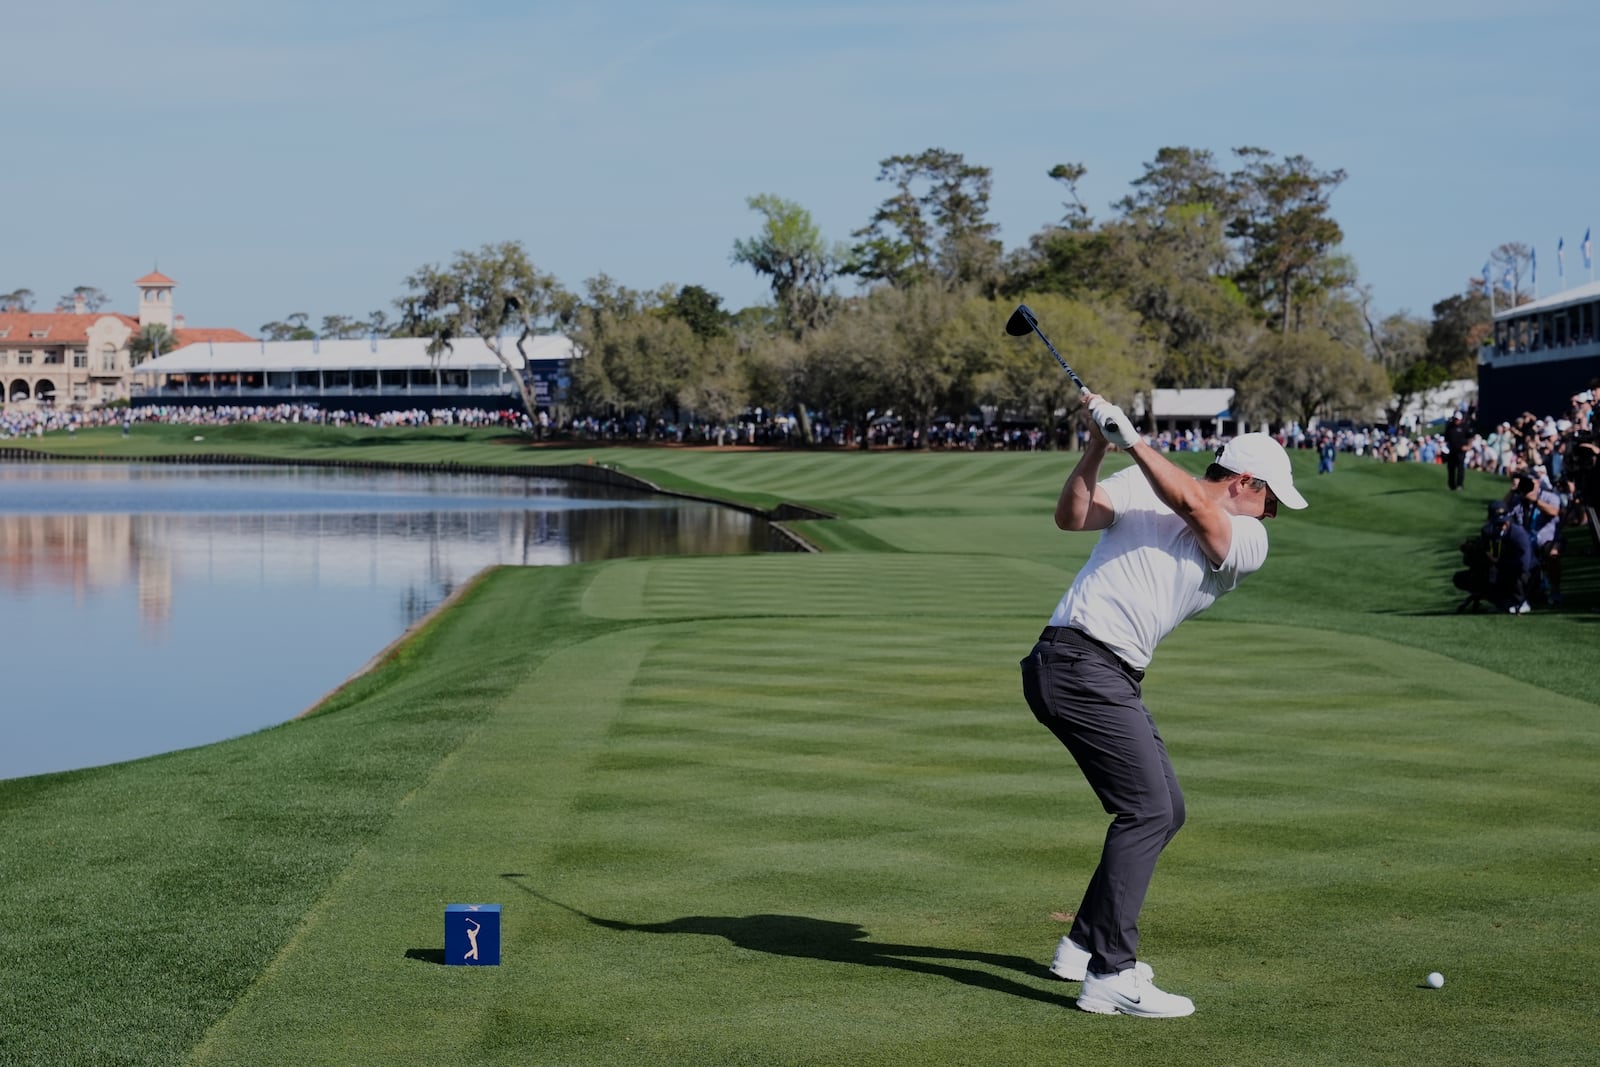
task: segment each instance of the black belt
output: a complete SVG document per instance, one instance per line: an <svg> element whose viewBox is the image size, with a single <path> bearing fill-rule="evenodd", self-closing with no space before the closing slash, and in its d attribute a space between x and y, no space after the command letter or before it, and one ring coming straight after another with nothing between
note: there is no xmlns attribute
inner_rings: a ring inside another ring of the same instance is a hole
<svg viewBox="0 0 1600 1067"><path fill-rule="evenodd" d="M1045 643L1055 643L1074 640L1081 641L1103 652L1113 662L1137 681L1142 681L1146 671L1134 667L1121 658L1112 648L1086 632L1074 627L1047 626L1042 630L1039 640Z"/></svg>

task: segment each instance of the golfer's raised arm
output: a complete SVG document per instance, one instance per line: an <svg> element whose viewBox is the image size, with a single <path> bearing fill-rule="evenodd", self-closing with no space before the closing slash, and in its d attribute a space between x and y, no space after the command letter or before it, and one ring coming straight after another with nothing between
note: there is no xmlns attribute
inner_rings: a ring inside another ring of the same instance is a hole
<svg viewBox="0 0 1600 1067"><path fill-rule="evenodd" d="M1231 547L1233 529L1231 516L1216 493L1207 488L1208 484L1173 463L1158 451L1140 440L1126 450L1143 472L1158 497L1180 517L1196 535L1202 550L1213 566L1221 566Z"/></svg>
<svg viewBox="0 0 1600 1067"><path fill-rule="evenodd" d="M1065 531L1096 531L1106 529L1114 519L1114 510L1105 492L1098 487L1099 470L1108 445L1096 428L1091 434L1083 454L1063 486L1055 511L1055 522L1058 528Z"/></svg>

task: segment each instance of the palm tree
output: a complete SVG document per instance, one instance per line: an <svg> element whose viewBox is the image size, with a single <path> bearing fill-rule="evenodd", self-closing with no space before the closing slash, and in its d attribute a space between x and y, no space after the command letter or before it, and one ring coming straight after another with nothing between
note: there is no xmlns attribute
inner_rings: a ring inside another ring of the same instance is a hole
<svg viewBox="0 0 1600 1067"><path fill-rule="evenodd" d="M144 326L129 340L128 347L132 365L136 366L148 359L173 350L178 346L178 340L175 334L163 324L153 323Z"/></svg>

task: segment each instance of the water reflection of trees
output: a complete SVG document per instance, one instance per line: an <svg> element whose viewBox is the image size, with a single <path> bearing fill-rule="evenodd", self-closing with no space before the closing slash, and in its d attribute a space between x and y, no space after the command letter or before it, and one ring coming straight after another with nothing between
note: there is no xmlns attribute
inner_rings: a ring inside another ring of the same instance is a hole
<svg viewBox="0 0 1600 1067"><path fill-rule="evenodd" d="M214 684L173 689L160 703L171 733L150 733L147 724L98 759L127 758L267 725L304 706L293 675L309 677L332 663L335 680L373 651L369 638L409 628L482 569L498 564L555 565L632 556L765 552L775 547L769 524L749 515L700 502L672 502L609 491L552 492L553 486L520 483L519 491L501 490L491 502L464 498L454 475L437 479L457 489L427 511L338 511L380 503L371 492L330 492L316 479L316 492L286 492L262 467L228 480L207 470L186 481L184 469L58 468L38 472L0 469L0 596L12 603L15 627L6 652L15 664L57 663L48 656L74 641L50 634L82 632L98 665L84 680L113 677L130 691L182 677L255 678L262 668L260 637L230 635L270 632L273 658L297 664L228 701L226 717L212 714ZM64 677L44 705L69 740L79 719L106 702L80 699L81 688ZM304 603L330 604L346 624L339 632L306 623ZM384 480L378 488L415 496L417 480ZM70 742L64 741L66 756L50 756L49 770L78 765ZM260 486L261 511L246 510L258 496L234 491L242 480ZM479 498L503 478L464 489ZM132 593L138 612L114 610ZM191 695L205 706L204 714L184 703ZM109 650L130 650L123 658L107 657ZM10 774L41 769L19 765ZM189 734L190 721L206 724Z"/></svg>
<svg viewBox="0 0 1600 1067"><path fill-rule="evenodd" d="M174 566L194 568L202 561L211 578L253 578L261 582L304 580L323 586L395 586L401 590L397 608L402 626L412 626L473 575L493 565L559 565L627 557L755 553L790 547L765 521L734 510L696 503L678 506L399 513L230 514L135 517L132 537L138 558L171 556Z"/></svg>
<svg viewBox="0 0 1600 1067"><path fill-rule="evenodd" d="M443 509L370 512L309 510L204 512L200 510L130 514L0 515L0 586L21 589L37 584L77 590L111 589L136 581L145 622L162 622L173 612L174 580L184 576L257 584L305 582L323 587L388 587L399 590L397 609L403 626L418 621L478 571L496 565L550 566L618 558L765 552L794 548L759 517L701 502L642 501L638 494L600 486L512 478L404 475L366 479L365 489L437 492ZM241 482L257 472L191 471L189 483L169 468L153 479L173 486ZM460 494L525 499L535 507L482 510L467 506ZM128 481L128 471L113 468L100 471L107 483ZM358 507L365 493L333 498ZM67 469L75 483L87 473Z"/></svg>
<svg viewBox="0 0 1600 1067"><path fill-rule="evenodd" d="M125 584L138 564L176 564L192 571L203 560L208 574L236 576L253 572L258 577L303 573L339 584L366 584L397 565L417 567L428 586L457 581L491 564L548 565L640 556L756 553L785 547L767 523L746 514L709 505L693 504L679 507L390 513L60 515L0 516L0 583L15 589L41 583L81 589Z"/></svg>
<svg viewBox="0 0 1600 1067"><path fill-rule="evenodd" d="M641 521L638 512L612 509L569 512L570 529L565 533L575 562L586 562L625 557L693 554L736 554L769 551L769 529L766 523L734 510L712 507L687 507L649 511L650 521Z"/></svg>

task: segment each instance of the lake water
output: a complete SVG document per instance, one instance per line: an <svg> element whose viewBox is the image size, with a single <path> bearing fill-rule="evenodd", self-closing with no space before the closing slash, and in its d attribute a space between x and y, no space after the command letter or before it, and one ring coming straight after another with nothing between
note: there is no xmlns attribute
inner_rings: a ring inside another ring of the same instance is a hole
<svg viewBox="0 0 1600 1067"><path fill-rule="evenodd" d="M98 765L232 737L294 717L339 685L473 575L495 564L554 565L624 556L762 552L775 547L770 525L736 510L588 484L510 476L225 466L0 464L0 779Z"/></svg>

